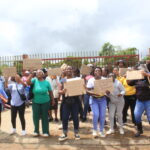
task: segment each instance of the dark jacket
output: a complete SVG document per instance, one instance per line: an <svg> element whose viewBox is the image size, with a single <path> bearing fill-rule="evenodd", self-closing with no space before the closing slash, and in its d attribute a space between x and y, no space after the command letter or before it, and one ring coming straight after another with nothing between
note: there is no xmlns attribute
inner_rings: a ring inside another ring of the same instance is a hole
<svg viewBox="0 0 150 150"><path fill-rule="evenodd" d="M147 79L142 79L144 80L136 80L128 81L128 85L133 86L135 86L136 90L136 95L138 100L143 101L145 101L150 100L150 90L149 86L150 86Z"/></svg>

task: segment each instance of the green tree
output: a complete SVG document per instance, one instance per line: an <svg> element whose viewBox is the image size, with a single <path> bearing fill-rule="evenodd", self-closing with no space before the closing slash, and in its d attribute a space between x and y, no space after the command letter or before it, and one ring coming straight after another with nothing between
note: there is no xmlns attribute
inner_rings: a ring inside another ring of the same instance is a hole
<svg viewBox="0 0 150 150"><path fill-rule="evenodd" d="M77 59L72 57L74 56L68 56L67 59L64 60L64 63L71 66L75 67L80 68L82 64L82 59Z"/></svg>
<svg viewBox="0 0 150 150"><path fill-rule="evenodd" d="M133 55L136 55L138 50L136 49L138 48L133 47L125 49L123 49L119 46L114 46L108 42L106 43L102 46L101 52L100 50L99 55L100 56L105 56L100 60L102 60L100 65L102 65L103 66L112 64L112 65L119 60L122 59L127 61L127 66L132 66L136 64L138 60L138 58ZM114 57L111 57L112 56Z"/></svg>
<svg viewBox="0 0 150 150"><path fill-rule="evenodd" d="M99 56L109 56L114 54L115 50L114 46L108 42L106 43L102 46L101 52L100 50Z"/></svg>
<svg viewBox="0 0 150 150"><path fill-rule="evenodd" d="M150 60L150 56L147 56L142 59L143 61Z"/></svg>

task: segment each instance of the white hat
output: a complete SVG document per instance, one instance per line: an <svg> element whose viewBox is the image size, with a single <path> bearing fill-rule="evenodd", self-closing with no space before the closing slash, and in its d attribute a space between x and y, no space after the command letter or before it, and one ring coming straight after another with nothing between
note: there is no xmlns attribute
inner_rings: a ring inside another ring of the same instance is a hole
<svg viewBox="0 0 150 150"><path fill-rule="evenodd" d="M93 64L87 64L88 67L93 67Z"/></svg>

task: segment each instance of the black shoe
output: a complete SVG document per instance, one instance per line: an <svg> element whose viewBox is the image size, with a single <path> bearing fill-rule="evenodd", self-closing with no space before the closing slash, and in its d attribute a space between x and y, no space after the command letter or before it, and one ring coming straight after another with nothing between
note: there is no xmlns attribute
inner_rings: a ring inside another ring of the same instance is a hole
<svg viewBox="0 0 150 150"><path fill-rule="evenodd" d="M82 118L82 122L86 122L88 120L86 118Z"/></svg>
<svg viewBox="0 0 150 150"><path fill-rule="evenodd" d="M142 133L143 135L143 130L142 123L138 123L136 124L137 126L137 134L136 132L135 137L139 137Z"/></svg>
<svg viewBox="0 0 150 150"><path fill-rule="evenodd" d="M138 137L142 134L143 134L143 131L137 131L137 133L133 136Z"/></svg>
<svg viewBox="0 0 150 150"><path fill-rule="evenodd" d="M71 117L70 116L69 121L72 121L74 119Z"/></svg>
<svg viewBox="0 0 150 150"><path fill-rule="evenodd" d="M59 122L60 121L56 118L55 117L55 122Z"/></svg>
<svg viewBox="0 0 150 150"><path fill-rule="evenodd" d="M53 120L52 116L50 119L49 117L49 122L52 122Z"/></svg>

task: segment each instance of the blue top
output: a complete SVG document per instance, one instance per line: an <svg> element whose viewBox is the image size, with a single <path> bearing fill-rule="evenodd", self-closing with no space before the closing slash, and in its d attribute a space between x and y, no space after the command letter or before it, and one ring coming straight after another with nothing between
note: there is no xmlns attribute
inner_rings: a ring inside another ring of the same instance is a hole
<svg viewBox="0 0 150 150"><path fill-rule="evenodd" d="M0 94L6 98L7 100L8 98L8 97L2 87L0 87ZM2 101L0 98L0 103L1 105Z"/></svg>
<svg viewBox="0 0 150 150"><path fill-rule="evenodd" d="M2 76L0 76L0 89L2 87L4 89L5 78Z"/></svg>
<svg viewBox="0 0 150 150"><path fill-rule="evenodd" d="M22 101L19 94L20 92L20 94L23 94L24 92L24 86L21 84L19 84L15 82L13 83L8 85L8 89L10 90L11 96L11 105L14 106L20 106L25 102L23 101ZM17 87L18 89L18 91L17 91ZM18 94L18 92L19 91L19 92Z"/></svg>

